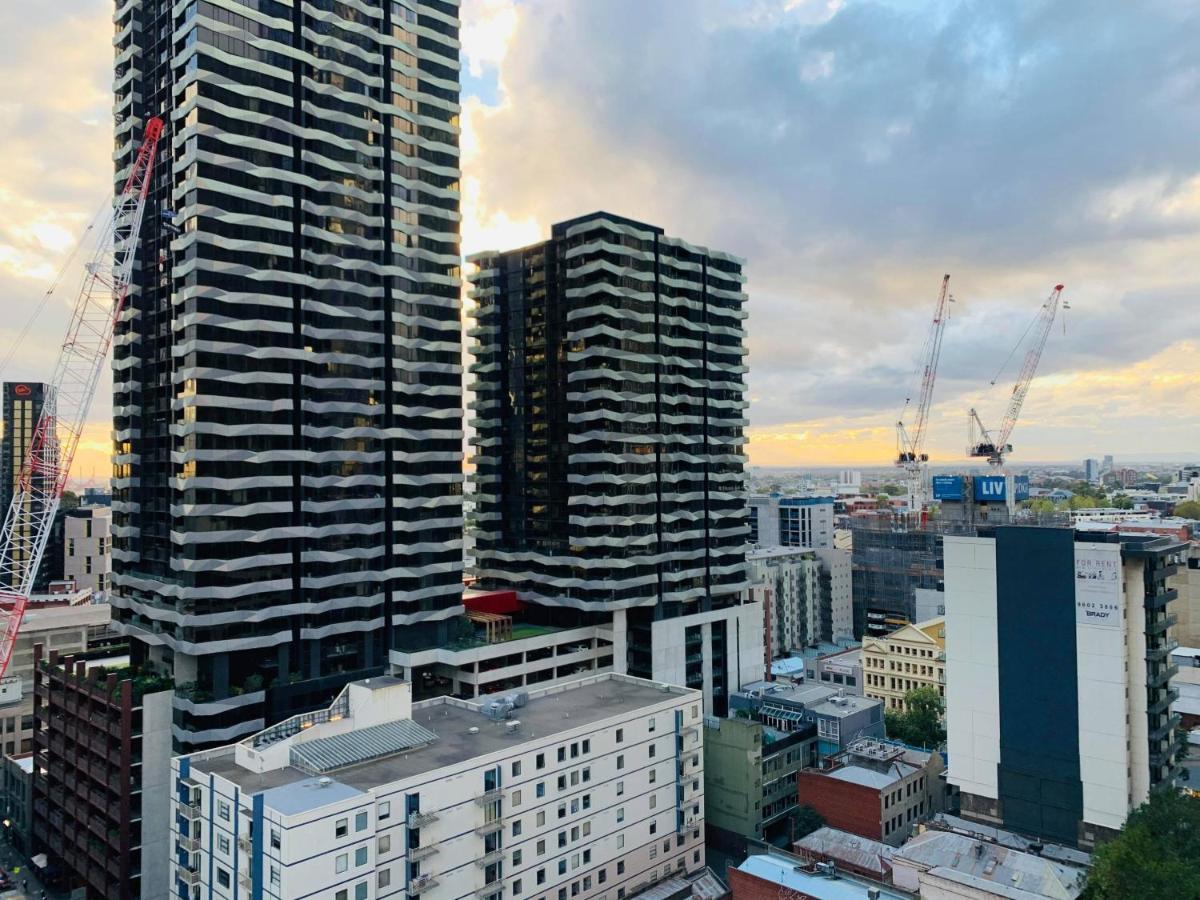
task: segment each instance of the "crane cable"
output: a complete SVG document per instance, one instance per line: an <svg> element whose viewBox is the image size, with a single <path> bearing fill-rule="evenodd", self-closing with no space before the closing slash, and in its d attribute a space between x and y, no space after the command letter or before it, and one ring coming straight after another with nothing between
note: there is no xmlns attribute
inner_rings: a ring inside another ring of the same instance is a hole
<svg viewBox="0 0 1200 900"><path fill-rule="evenodd" d="M1012 348L999 369L991 380L990 385L995 386L997 382L1018 350L1023 344L1032 329L1041 317L1044 304L1030 321L1024 332Z"/></svg>
<svg viewBox="0 0 1200 900"><path fill-rule="evenodd" d="M111 199L102 203L44 293L33 309L29 317L13 342L8 352L0 363L0 381L2 381L11 363L33 327L46 307L51 297L60 285L63 279L72 266L75 259L104 214L111 211Z"/></svg>

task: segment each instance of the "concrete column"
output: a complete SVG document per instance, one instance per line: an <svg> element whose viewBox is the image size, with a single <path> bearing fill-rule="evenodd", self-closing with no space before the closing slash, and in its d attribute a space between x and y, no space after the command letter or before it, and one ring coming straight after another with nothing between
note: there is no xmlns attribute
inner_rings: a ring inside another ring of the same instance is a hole
<svg viewBox="0 0 1200 900"><path fill-rule="evenodd" d="M707 622L701 626L702 642L702 669L704 689L704 713L711 715L713 711L713 667L712 644L712 624ZM725 654L728 659L728 646Z"/></svg>
<svg viewBox="0 0 1200 900"><path fill-rule="evenodd" d="M230 689L229 678L228 655L221 653L212 655L213 696L217 699L228 698Z"/></svg>
<svg viewBox="0 0 1200 900"><path fill-rule="evenodd" d="M613 629L613 673L627 674L628 670L627 657L627 629L626 612L623 608L613 611L612 625Z"/></svg>

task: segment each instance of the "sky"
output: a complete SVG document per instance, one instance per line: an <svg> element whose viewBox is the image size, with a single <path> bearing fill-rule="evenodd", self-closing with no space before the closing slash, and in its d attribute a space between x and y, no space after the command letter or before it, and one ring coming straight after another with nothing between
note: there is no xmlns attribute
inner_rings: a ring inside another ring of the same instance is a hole
<svg viewBox="0 0 1200 900"><path fill-rule="evenodd" d="M955 295L931 415L929 451L936 462L955 462L965 455L967 410L974 404L987 424L999 423L1022 355L1001 367L1056 282L1073 307L1056 324L1013 438L1015 463L1115 454L1118 459L1200 455L1200 56L1200 7L1189 0L965 0L463 0L463 251L503 249L545 238L553 222L600 209L659 225L670 233L747 259L751 464L886 466L895 450L894 422L917 385L920 354L944 272ZM0 8L0 364L0 379L46 378L75 282L67 277L19 346L15 338L106 194L111 170L111 1L57 0ZM75 474L106 477L110 404L103 384Z"/></svg>

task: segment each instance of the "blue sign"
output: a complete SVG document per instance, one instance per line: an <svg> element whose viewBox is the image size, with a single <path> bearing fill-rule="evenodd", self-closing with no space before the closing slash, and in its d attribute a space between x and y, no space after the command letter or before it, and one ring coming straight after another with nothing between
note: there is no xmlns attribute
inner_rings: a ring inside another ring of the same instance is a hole
<svg viewBox="0 0 1200 900"><path fill-rule="evenodd" d="M962 476L951 476L940 475L932 477L932 488L934 500L944 500L959 501L963 500L964 490L964 480Z"/></svg>
<svg viewBox="0 0 1200 900"><path fill-rule="evenodd" d="M974 481L974 498L976 502L1006 502L1006 476L998 475L996 476L975 476Z"/></svg>
<svg viewBox="0 0 1200 900"><path fill-rule="evenodd" d="M1028 476L1014 476L1014 497L1017 502L1023 501L1029 499L1030 495L1030 481Z"/></svg>

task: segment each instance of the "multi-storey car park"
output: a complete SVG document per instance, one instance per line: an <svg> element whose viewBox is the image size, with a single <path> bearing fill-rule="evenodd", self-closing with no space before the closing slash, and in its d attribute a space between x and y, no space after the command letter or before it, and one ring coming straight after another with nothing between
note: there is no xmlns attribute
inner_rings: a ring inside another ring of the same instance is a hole
<svg viewBox="0 0 1200 900"><path fill-rule="evenodd" d="M228 742L300 710L323 706L348 679L383 670L389 648L437 637L461 610L461 401L459 229L459 12L456 0L123 0L115 11L116 174L125 178L145 119L160 114L167 122L149 198L140 260L114 345L113 603L117 627L131 638L133 662L169 673L181 687L175 701L175 739L182 748Z"/></svg>

